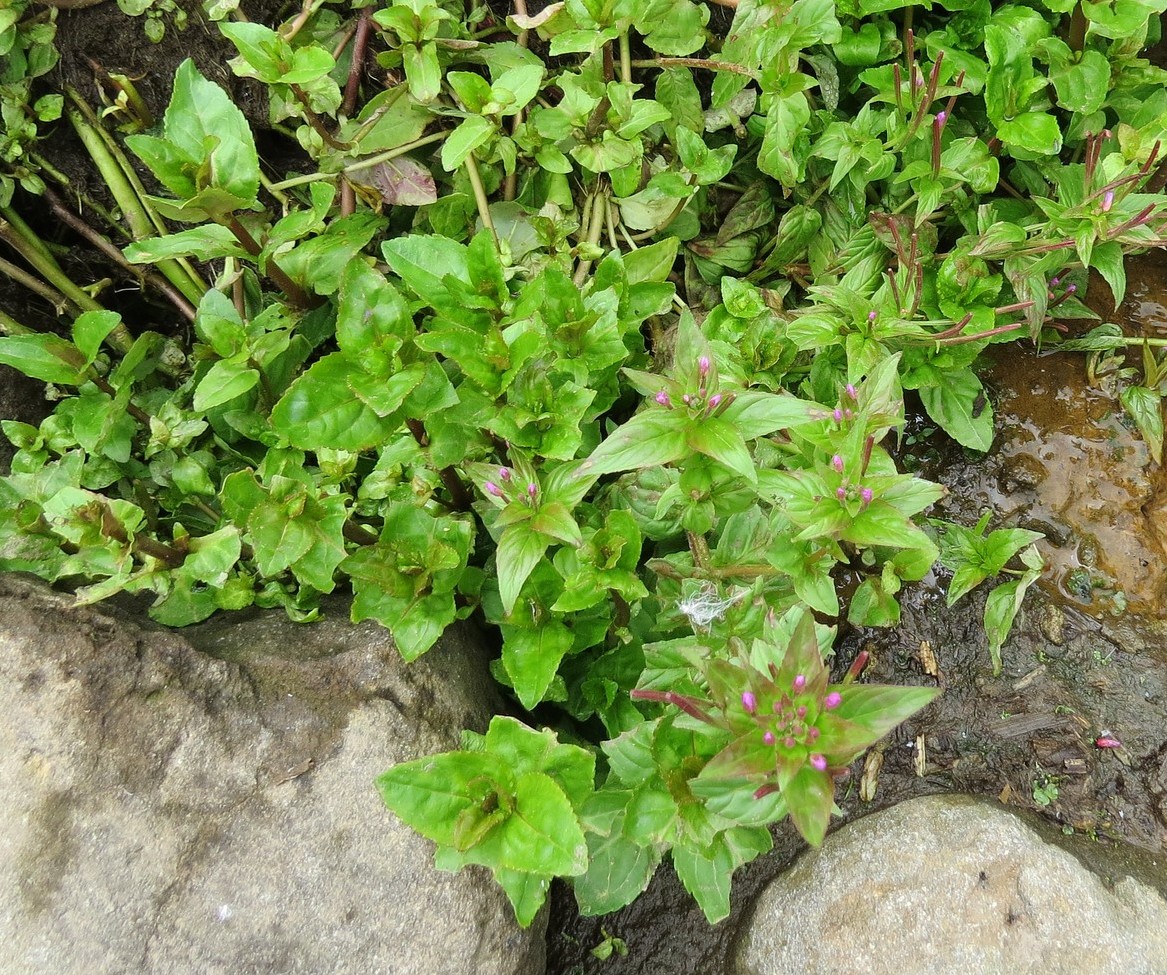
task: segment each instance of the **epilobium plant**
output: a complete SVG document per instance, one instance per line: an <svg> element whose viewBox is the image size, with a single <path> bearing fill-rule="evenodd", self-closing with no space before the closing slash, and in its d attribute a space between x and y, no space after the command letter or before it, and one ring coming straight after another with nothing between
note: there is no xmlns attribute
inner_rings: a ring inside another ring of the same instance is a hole
<svg viewBox="0 0 1167 975"><path fill-rule="evenodd" d="M225 0L205 7L221 25L230 70L267 90L273 136L295 141L288 172L260 157L250 125L221 87L184 62L164 113L111 76L110 116L142 131L120 139L75 90L27 105L27 81L52 65L52 18L17 3L0 16L8 137L0 148L0 236L30 269L15 276L72 323L58 335L0 314L0 361L52 386L57 408L41 425L2 422L17 452L0 492L0 569L33 571L93 601L121 591L150 595L154 618L176 627L255 604L313 620L326 592L352 590L352 619L380 621L409 660L429 651L452 621L473 616L502 637L493 673L520 706L557 726L540 732L501 716L458 751L391 769L379 781L386 803L438 845L440 866L487 865L529 924L555 875L570 878L584 911L613 911L638 895L666 854L711 920L726 916L733 869L770 847L769 825L788 815L811 843L822 840L833 806L833 783L867 745L932 699L934 690L827 683L831 631L811 618L894 626L900 590L941 562L953 571L950 600L1003 573L984 620L993 663L1041 563L1029 531L919 524L944 488L898 470L889 445L903 425L905 388L950 437L972 451L991 447L994 414L975 367L991 344L1059 340L1094 269L1121 298L1125 252L1163 244L1167 74L1140 58L1167 0L890 7L885 1L739 0L730 27L713 36L708 7L688 0L574 0L532 13L452 0L309 5L286 25L249 23ZM99 201L85 201L127 245L120 255L49 188L43 202L158 301L156 331L69 276L15 209L50 181L76 187L29 148L63 105L127 226ZM1148 439L1162 438L1163 363L1147 352L1144 381L1121 394ZM1107 350L1126 340L1104 328L1071 347ZM151 172L149 190L123 146Z"/></svg>

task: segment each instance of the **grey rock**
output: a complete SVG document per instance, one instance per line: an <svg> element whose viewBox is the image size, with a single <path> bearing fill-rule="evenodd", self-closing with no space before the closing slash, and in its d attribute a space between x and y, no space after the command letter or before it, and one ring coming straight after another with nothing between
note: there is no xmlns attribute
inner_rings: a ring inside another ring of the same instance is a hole
<svg viewBox="0 0 1167 975"><path fill-rule="evenodd" d="M300 627L279 614L214 622L176 634L80 607L36 582L0 576L0 918L6 971L15 975L424 975L532 975L543 971L545 913L530 931L519 931L503 893L480 867L455 875L434 870L431 846L384 809L372 780L393 763L457 746L459 728L485 729L493 704L484 656L471 631L458 630L414 664L404 665L385 630L372 624L350 625L340 604L323 623Z"/></svg>
<svg viewBox="0 0 1167 975"><path fill-rule="evenodd" d="M927 796L870 815L828 837L820 850L808 853L764 892L735 955L736 975L894 975L1164 975L1167 971L1167 903L1154 889L1128 876L1110 887L1067 852L1045 842L1038 833L1005 809L962 796Z"/></svg>

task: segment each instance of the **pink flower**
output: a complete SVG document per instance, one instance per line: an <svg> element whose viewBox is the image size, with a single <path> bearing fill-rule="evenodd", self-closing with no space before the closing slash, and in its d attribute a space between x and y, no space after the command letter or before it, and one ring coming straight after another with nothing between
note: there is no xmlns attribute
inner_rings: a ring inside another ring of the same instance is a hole
<svg viewBox="0 0 1167 975"><path fill-rule="evenodd" d="M660 405L667 407L671 406L670 398L667 392L662 389L655 395L655 401Z"/></svg>
<svg viewBox="0 0 1167 975"><path fill-rule="evenodd" d="M815 753L810 756L810 763L816 770L821 772L826 770L827 766L827 759L821 754Z"/></svg>
<svg viewBox="0 0 1167 975"><path fill-rule="evenodd" d="M826 710L832 710L838 707L842 701L842 697L840 693L836 691L832 691L826 695L823 701L823 705Z"/></svg>
<svg viewBox="0 0 1167 975"><path fill-rule="evenodd" d="M741 696L743 708L750 714L756 713L757 705L755 695L749 691L744 691Z"/></svg>
<svg viewBox="0 0 1167 975"><path fill-rule="evenodd" d="M503 493L500 487L493 482L488 481L484 485L484 490L489 494L495 497L503 498Z"/></svg>

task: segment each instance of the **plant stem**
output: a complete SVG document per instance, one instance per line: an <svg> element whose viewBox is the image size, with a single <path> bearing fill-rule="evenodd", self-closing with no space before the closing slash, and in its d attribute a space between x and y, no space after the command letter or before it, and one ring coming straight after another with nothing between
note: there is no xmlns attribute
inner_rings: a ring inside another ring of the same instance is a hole
<svg viewBox="0 0 1167 975"><path fill-rule="evenodd" d="M490 231L497 251L498 245L498 240L490 213L488 201L474 154L470 152L466 157L465 164L467 175L471 185L479 215L483 225Z"/></svg>
<svg viewBox="0 0 1167 975"><path fill-rule="evenodd" d="M624 82L628 84L632 84L632 67L629 31L625 30L619 37L619 49L621 72L621 77Z"/></svg>
<svg viewBox="0 0 1167 975"><path fill-rule="evenodd" d="M58 314L62 314L71 302L63 295L41 280L19 267L0 257L0 272L14 282L37 294L53 305Z"/></svg>
<svg viewBox="0 0 1167 975"><path fill-rule="evenodd" d="M67 88L68 95L79 110L66 113L73 127L110 190L129 227L134 241L169 232L167 228L145 203L145 190L120 149L96 119L87 103L71 88ZM198 305L209 286L197 275L186 261L169 259L157 262L157 268L192 304Z"/></svg>
<svg viewBox="0 0 1167 975"><path fill-rule="evenodd" d="M607 197L602 188L597 187L593 201L592 209L588 224L586 243L593 247L597 246L604 227L604 211L607 205ZM593 263L590 259L580 261L573 278L574 286L581 289Z"/></svg>
<svg viewBox="0 0 1167 975"><path fill-rule="evenodd" d="M363 71L368 42L372 24L371 17L372 8L366 5L360 12L354 39L350 70L340 111L346 117L351 115L355 107L360 85L360 78Z"/></svg>
<svg viewBox="0 0 1167 975"><path fill-rule="evenodd" d="M106 257L121 269L136 278L141 287L148 283L162 292L188 321L194 321L195 309L178 290L160 276L136 267L128 262L119 250L105 238L66 208L58 196L46 186L44 196L49 203L54 215L103 253Z"/></svg>
<svg viewBox="0 0 1167 975"><path fill-rule="evenodd" d="M17 321L0 308L0 332L7 335L24 335L37 334L36 330L23 325Z"/></svg>
<svg viewBox="0 0 1167 975"><path fill-rule="evenodd" d="M320 301L310 296L281 269L274 259L269 259L266 263L266 274L287 296L292 303L302 308L310 308L319 305ZM236 215L232 214L224 223L252 258L258 258L262 250L259 244L244 226Z"/></svg>
<svg viewBox="0 0 1167 975"><path fill-rule="evenodd" d="M341 152L346 152L351 148L348 144L340 142L327 130L318 114L312 109L306 92L298 85L293 84L289 86L303 110L305 120L328 147Z"/></svg>

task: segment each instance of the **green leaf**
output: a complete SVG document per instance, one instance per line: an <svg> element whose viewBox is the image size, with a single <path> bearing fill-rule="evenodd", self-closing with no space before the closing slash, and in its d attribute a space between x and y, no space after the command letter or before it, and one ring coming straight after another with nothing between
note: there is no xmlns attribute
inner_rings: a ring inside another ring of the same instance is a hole
<svg viewBox="0 0 1167 975"><path fill-rule="evenodd" d="M768 393L760 390L742 390L736 392L735 399L721 416L725 422L733 427L744 440L750 440L782 430L794 429L829 413L826 408L790 395Z"/></svg>
<svg viewBox="0 0 1167 975"><path fill-rule="evenodd" d="M75 321L73 327L73 341L84 357L86 366L90 365L97 357L101 344L118 325L121 320L119 313L108 311L88 311L79 316Z"/></svg>
<svg viewBox="0 0 1167 975"><path fill-rule="evenodd" d="M531 710L542 701L564 657L572 647L574 638L571 630L558 620L549 620L534 628L502 625L503 636L502 663L524 708Z"/></svg>
<svg viewBox="0 0 1167 975"><path fill-rule="evenodd" d="M672 271L677 255L680 242L678 238L670 236L625 254L623 259L627 282L630 286L646 282L664 282Z"/></svg>
<svg viewBox="0 0 1167 975"><path fill-rule="evenodd" d="M942 384L920 388L919 394L927 412L951 437L963 446L983 452L991 448L993 433L993 412L979 380L970 368L947 373Z"/></svg>
<svg viewBox="0 0 1167 975"><path fill-rule="evenodd" d="M997 129L997 136L1006 147L1011 149L1016 148L1035 155L1050 156L1058 154L1062 147L1062 134L1057 119L1047 113L1039 112L1026 112L1015 118L1001 122Z"/></svg>
<svg viewBox="0 0 1167 975"><path fill-rule="evenodd" d="M1164 428L1161 399L1157 391L1141 386L1127 386L1120 392L1120 403L1135 421L1155 463L1162 464Z"/></svg>
<svg viewBox="0 0 1167 975"><path fill-rule="evenodd" d="M615 431L580 466L580 475L594 476L621 471L660 466L680 460L687 454L686 434L687 419L683 411L651 408L633 417Z"/></svg>
<svg viewBox="0 0 1167 975"><path fill-rule="evenodd" d="M294 382L272 411L271 422L276 431L294 446L309 449L324 447L340 450L361 451L385 442L396 432L399 423L391 418L383 418L353 394L349 386L350 374L360 371L344 353L333 353L319 360Z"/></svg>
<svg viewBox="0 0 1167 975"><path fill-rule="evenodd" d="M688 430L686 441L690 448L714 459L751 483L757 479L754 463L742 437L734 425L725 418L713 416L697 420Z"/></svg>
<svg viewBox="0 0 1167 975"><path fill-rule="evenodd" d="M1106 102L1111 80L1111 68L1106 56L1099 51L1090 49L1080 52L1080 61L1074 63L1069 61L1050 65L1049 75L1056 91L1059 105L1067 110L1088 115L1098 111Z"/></svg>
<svg viewBox="0 0 1167 975"><path fill-rule="evenodd" d="M199 412L204 412L228 402L255 387L259 380L259 371L248 366L248 357L244 354L237 359L220 360L214 363L195 389L193 400L193 408Z"/></svg>
<svg viewBox="0 0 1167 975"><path fill-rule="evenodd" d="M536 532L525 522L507 528L497 546L496 556L498 583L504 611L508 616L512 613L525 581L543 556L550 542L549 538Z"/></svg>
<svg viewBox="0 0 1167 975"><path fill-rule="evenodd" d="M1116 241L1108 241L1095 244L1090 255L1089 264L1098 270L1110 287L1115 309L1121 304L1125 296L1126 284L1125 261L1121 245Z"/></svg>
<svg viewBox="0 0 1167 975"><path fill-rule="evenodd" d="M445 141L441 153L441 164L448 173L458 168L474 150L483 145L496 131L494 122L488 117L476 115L464 119Z"/></svg>
<svg viewBox="0 0 1167 975"><path fill-rule="evenodd" d="M242 113L222 89L202 76L191 59L187 59L177 69L172 96L164 117L164 141L189 162L185 167L179 164L177 155L163 159L157 152L144 159L163 183L180 197L190 197L191 175L182 171L192 166L199 172L193 189L217 188L242 201L244 206L255 207L259 181L258 158L249 125ZM127 138L127 143L136 153L140 148L157 147L157 139L152 144L145 135Z"/></svg>
<svg viewBox="0 0 1167 975"><path fill-rule="evenodd" d="M191 257L205 261L226 257L243 258L247 254L227 227L216 224L206 224L160 237L133 242L125 247L123 252L129 263L140 264L156 263L170 258Z"/></svg>
<svg viewBox="0 0 1167 975"><path fill-rule="evenodd" d="M0 336L0 363L13 367L31 378L46 382L70 385L80 385L86 381L85 357L75 345L52 334Z"/></svg>
<svg viewBox="0 0 1167 975"><path fill-rule="evenodd" d="M584 873L587 867L587 844L574 810L560 786L547 775L537 772L529 772L518 777L514 791L514 813L486 837L475 852L477 862L525 872L558 876L573 876Z"/></svg>
<svg viewBox="0 0 1167 975"><path fill-rule="evenodd" d="M730 912L730 895L732 875L735 865L729 852L722 844L716 844L710 857L687 845L675 846L672 851L673 864L678 877L686 889L700 905L710 924L714 924L728 916Z"/></svg>

